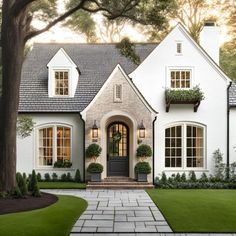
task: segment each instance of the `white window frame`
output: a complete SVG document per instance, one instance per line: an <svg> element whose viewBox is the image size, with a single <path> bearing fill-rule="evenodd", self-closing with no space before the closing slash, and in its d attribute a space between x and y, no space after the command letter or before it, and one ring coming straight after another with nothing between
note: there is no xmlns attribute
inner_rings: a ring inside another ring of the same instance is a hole
<svg viewBox="0 0 236 236"><path fill-rule="evenodd" d="M73 163L73 159L72 138L72 134L73 130L71 125L66 124L62 123L49 123L51 124L46 124L38 126L36 129L36 159L35 164L36 162L36 168L51 169L53 169L53 165L57 159L57 127L63 127L70 128L70 151L71 149L70 156L70 162ZM45 165L39 165L39 131L45 128L53 128L53 148L52 146L53 152L53 156L52 154L53 159L53 163L51 166Z"/></svg>
<svg viewBox="0 0 236 236"><path fill-rule="evenodd" d="M194 67L186 66L185 67L181 66L182 67L178 66L170 66L166 68L167 72L166 70L166 88L172 89L175 90L180 90L178 89L184 90L188 90L193 88L194 86ZM190 71L190 87L188 88L172 88L171 85L171 72L174 71Z"/></svg>
<svg viewBox="0 0 236 236"><path fill-rule="evenodd" d="M181 126L182 134L182 144L181 142L182 148L182 167L166 167L165 164L165 157L166 159L165 153L164 155L164 166L165 170L176 171L184 171L182 170L191 171L201 171L206 170L207 166L206 165L207 161L206 159L207 157L206 152L207 154L206 145L206 126L202 124L193 122L189 122L185 121L187 122L171 123L164 127L164 140L165 138L165 130L168 128L179 126ZM187 167L187 126L192 126L199 127L203 129L203 167ZM164 154L166 149L165 142L164 143Z"/></svg>
<svg viewBox="0 0 236 236"><path fill-rule="evenodd" d="M53 86L52 85L53 93L53 97L57 97L61 98L66 97L71 97L72 84L70 83L72 83L71 78L71 68L63 68L59 67L61 68L53 68L52 70ZM62 95L56 94L56 82L55 73L58 72L68 72L68 95Z"/></svg>
<svg viewBox="0 0 236 236"><path fill-rule="evenodd" d="M119 103L121 103L123 99L123 85L121 84L114 84L114 92L113 90L114 96L114 102ZM119 86L121 90L120 91L121 95L120 93L121 96L119 97L115 96L117 95L117 90Z"/></svg>

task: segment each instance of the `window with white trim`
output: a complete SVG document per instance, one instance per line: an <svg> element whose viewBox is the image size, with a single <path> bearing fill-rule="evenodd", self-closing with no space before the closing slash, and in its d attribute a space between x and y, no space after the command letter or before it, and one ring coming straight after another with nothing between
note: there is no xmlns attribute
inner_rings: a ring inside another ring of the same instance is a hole
<svg viewBox="0 0 236 236"><path fill-rule="evenodd" d="M197 125L185 123L178 125L169 127L165 129L165 167L174 168L178 167L179 168L204 168L204 127Z"/></svg>
<svg viewBox="0 0 236 236"><path fill-rule="evenodd" d="M38 141L39 139L38 156L38 165L41 166L53 166L54 162L59 160L66 161L71 161L71 128L66 126L58 125L53 125L53 126L42 128L40 128L38 134L39 134Z"/></svg>
<svg viewBox="0 0 236 236"><path fill-rule="evenodd" d="M68 96L69 94L69 72L67 71L61 71L57 70L59 71L54 71L55 81L55 95L58 96Z"/></svg>
<svg viewBox="0 0 236 236"><path fill-rule="evenodd" d="M191 70L171 70L170 73L170 87L176 89L181 89L190 88L191 86Z"/></svg>
<svg viewBox="0 0 236 236"><path fill-rule="evenodd" d="M122 85L120 84L115 84L114 87L114 102L122 102Z"/></svg>

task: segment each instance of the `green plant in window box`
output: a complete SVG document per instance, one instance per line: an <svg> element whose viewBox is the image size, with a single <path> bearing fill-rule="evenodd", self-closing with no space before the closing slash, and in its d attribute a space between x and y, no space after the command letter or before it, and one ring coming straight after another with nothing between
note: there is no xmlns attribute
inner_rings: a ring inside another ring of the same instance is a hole
<svg viewBox="0 0 236 236"><path fill-rule="evenodd" d="M199 86L196 86L191 89L184 89L186 90L180 89L166 89L165 94L166 103L177 102L199 102L203 100L204 100L204 94L200 88Z"/></svg>
<svg viewBox="0 0 236 236"><path fill-rule="evenodd" d="M63 160L65 161L61 160L59 160L55 162L53 167L56 168L69 168L73 165L72 164L69 160Z"/></svg>

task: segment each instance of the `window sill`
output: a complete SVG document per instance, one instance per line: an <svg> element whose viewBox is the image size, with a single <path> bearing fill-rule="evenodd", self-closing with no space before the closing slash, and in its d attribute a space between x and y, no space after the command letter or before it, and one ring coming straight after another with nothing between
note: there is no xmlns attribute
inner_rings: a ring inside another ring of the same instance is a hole
<svg viewBox="0 0 236 236"><path fill-rule="evenodd" d="M200 168L202 169L198 168L194 169L195 168L183 168L185 169L181 168L183 169L175 168L170 168L163 170L166 172L183 172L187 171L202 172L209 172L209 171L208 169Z"/></svg>

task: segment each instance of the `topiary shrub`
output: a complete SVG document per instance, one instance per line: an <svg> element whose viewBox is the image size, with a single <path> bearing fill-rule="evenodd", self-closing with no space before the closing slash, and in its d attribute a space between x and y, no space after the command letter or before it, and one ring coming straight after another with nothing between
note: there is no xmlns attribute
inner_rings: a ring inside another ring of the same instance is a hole
<svg viewBox="0 0 236 236"><path fill-rule="evenodd" d="M37 183L37 179L36 175L35 170L33 170L31 176L30 180L29 178L28 190L32 192L36 183Z"/></svg>
<svg viewBox="0 0 236 236"><path fill-rule="evenodd" d="M14 187L11 193L11 195L15 198L22 198L23 196L21 192L19 187L17 186L15 187Z"/></svg>
<svg viewBox="0 0 236 236"><path fill-rule="evenodd" d="M49 173L45 173L44 178L46 182L50 182L51 180L50 174Z"/></svg>
<svg viewBox="0 0 236 236"><path fill-rule="evenodd" d="M196 182L197 180L196 175L194 171L190 171L189 174L189 181L192 182Z"/></svg>
<svg viewBox="0 0 236 236"><path fill-rule="evenodd" d="M102 149L98 144L92 143L94 144L90 144L86 149L86 157L88 158L90 158L94 161L92 162L96 162L97 159L100 155L102 151Z"/></svg>
<svg viewBox="0 0 236 236"><path fill-rule="evenodd" d="M34 188L32 192L32 196L37 197L41 197L40 189L39 188L38 184L36 184L35 183Z"/></svg>
<svg viewBox="0 0 236 236"><path fill-rule="evenodd" d="M66 176L66 181L71 182L73 180L71 174L68 172Z"/></svg>
<svg viewBox="0 0 236 236"><path fill-rule="evenodd" d="M37 181L40 182L42 181L42 178L40 173L37 173Z"/></svg>
<svg viewBox="0 0 236 236"><path fill-rule="evenodd" d="M167 182L167 177L165 173L166 172L162 172L161 180L159 181L163 184L166 184Z"/></svg>
<svg viewBox="0 0 236 236"><path fill-rule="evenodd" d="M147 162L140 162L136 164L135 167L135 173L138 174L150 174L151 172L151 167L149 163Z"/></svg>
<svg viewBox="0 0 236 236"><path fill-rule="evenodd" d="M21 192L22 196L25 196L27 193L27 186L26 181L21 174L22 173L17 172L16 174L16 178L17 184L19 188L19 189Z"/></svg>
<svg viewBox="0 0 236 236"><path fill-rule="evenodd" d="M66 182L67 180L67 175L65 173L61 175L61 180L62 182Z"/></svg>
<svg viewBox="0 0 236 236"><path fill-rule="evenodd" d="M99 163L93 163L89 164L89 165L87 169L88 172L91 173L102 173L103 171L103 166Z"/></svg>
<svg viewBox="0 0 236 236"><path fill-rule="evenodd" d="M224 173L225 175L225 169L226 165L223 162L223 155L220 150L221 149L217 149L217 150L213 152L214 166L214 173L215 181L223 181L225 176Z"/></svg>
<svg viewBox="0 0 236 236"><path fill-rule="evenodd" d="M81 170L77 169L75 174L74 181L80 183L81 182L81 178L80 171Z"/></svg>
<svg viewBox="0 0 236 236"><path fill-rule="evenodd" d="M209 181L207 175L204 173L203 172L199 180L200 183L205 183Z"/></svg>
<svg viewBox="0 0 236 236"><path fill-rule="evenodd" d="M55 173L53 173L52 176L52 181L55 182L58 180L58 175Z"/></svg>
<svg viewBox="0 0 236 236"><path fill-rule="evenodd" d="M145 144L140 144L142 145L139 145L136 151L136 156L142 160L140 161L144 161L147 157L151 157L152 155L152 150L150 146Z"/></svg>
<svg viewBox="0 0 236 236"><path fill-rule="evenodd" d="M181 177L179 173L177 173L174 180L177 182L181 182Z"/></svg>
<svg viewBox="0 0 236 236"><path fill-rule="evenodd" d="M186 174L184 173L182 173L181 178L181 182L186 182Z"/></svg>

